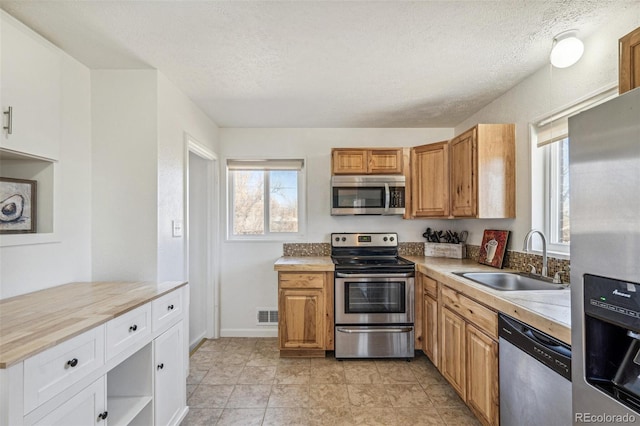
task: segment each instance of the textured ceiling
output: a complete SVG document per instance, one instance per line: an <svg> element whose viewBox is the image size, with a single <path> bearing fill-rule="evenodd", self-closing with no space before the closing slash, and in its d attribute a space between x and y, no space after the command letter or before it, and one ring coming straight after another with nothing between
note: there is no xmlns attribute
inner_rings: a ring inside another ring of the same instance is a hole
<svg viewBox="0 0 640 426"><path fill-rule="evenodd" d="M192 99L221 127L453 127L547 63L553 35L576 27L583 38L608 21L624 13L640 13L640 0L608 0L396 1L257 1L24 1L0 1L0 7L27 24L90 68L157 68Z"/></svg>

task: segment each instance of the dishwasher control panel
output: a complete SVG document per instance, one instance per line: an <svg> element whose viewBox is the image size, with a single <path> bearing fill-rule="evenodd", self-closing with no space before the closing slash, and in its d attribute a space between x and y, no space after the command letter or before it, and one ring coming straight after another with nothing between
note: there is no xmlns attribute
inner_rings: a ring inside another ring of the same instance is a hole
<svg viewBox="0 0 640 426"><path fill-rule="evenodd" d="M498 322L499 328L499 337L509 342L567 379L571 381L571 350L570 346L554 338L539 331L520 321L500 313Z"/></svg>

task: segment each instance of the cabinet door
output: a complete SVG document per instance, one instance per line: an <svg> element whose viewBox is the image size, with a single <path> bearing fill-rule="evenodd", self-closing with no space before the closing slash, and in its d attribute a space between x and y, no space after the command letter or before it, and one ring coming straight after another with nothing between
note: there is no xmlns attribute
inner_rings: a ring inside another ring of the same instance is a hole
<svg viewBox="0 0 640 426"><path fill-rule="evenodd" d="M368 169L368 159L367 150L361 149L334 149L332 152L332 174L366 174Z"/></svg>
<svg viewBox="0 0 640 426"><path fill-rule="evenodd" d="M279 291L279 312L280 316L279 327L279 339L280 349L306 348L311 349L324 349L324 318L323 314L324 304L323 289L311 288L298 289L282 288Z"/></svg>
<svg viewBox="0 0 640 426"><path fill-rule="evenodd" d="M402 174L403 168L403 158L401 149L374 149L369 151L368 164L368 173L373 174Z"/></svg>
<svg viewBox="0 0 640 426"><path fill-rule="evenodd" d="M619 40L620 63L619 70L619 93L621 94L640 86L640 29L639 27Z"/></svg>
<svg viewBox="0 0 640 426"><path fill-rule="evenodd" d="M439 350L441 355L440 362L440 371L462 398L464 401L466 389L465 380L466 375L465 370L466 367L465 362L465 323L463 319L445 307L441 308L441 319L439 326L441 329Z"/></svg>
<svg viewBox="0 0 640 426"><path fill-rule="evenodd" d="M12 134L8 134L8 130L1 129L0 147L33 155L57 160L59 153L61 106L61 53L45 40L12 17L3 12L0 16L1 62L0 70L2 113L6 112L11 107ZM2 114L2 127L8 126L9 116Z"/></svg>
<svg viewBox="0 0 640 426"><path fill-rule="evenodd" d="M107 424L106 420L108 413L105 408L106 402L105 381L103 376L71 398L63 404L35 422L30 420L29 416L25 417L25 425L60 426L84 426L93 425L98 426Z"/></svg>
<svg viewBox="0 0 640 426"><path fill-rule="evenodd" d="M467 338L466 345L467 403L477 416L486 424L495 425L499 424L499 391L498 368L498 343L470 324L467 324L466 333Z"/></svg>
<svg viewBox="0 0 640 426"><path fill-rule="evenodd" d="M154 386L154 399L155 425L166 425L177 424L186 406L186 379L184 375L184 335L183 322L182 320L154 340L155 379Z"/></svg>
<svg viewBox="0 0 640 426"><path fill-rule="evenodd" d="M438 321L437 300L425 293L423 301L423 324L424 346L424 352L437 368L438 365L438 349L437 345L438 327Z"/></svg>
<svg viewBox="0 0 640 426"><path fill-rule="evenodd" d="M457 217L475 217L477 214L477 144L477 130L474 128L455 138L450 142L451 168L451 181L450 185L451 197L451 215Z"/></svg>
<svg viewBox="0 0 640 426"><path fill-rule="evenodd" d="M411 217L449 217L449 164L448 141L411 148L411 176L412 194Z"/></svg>

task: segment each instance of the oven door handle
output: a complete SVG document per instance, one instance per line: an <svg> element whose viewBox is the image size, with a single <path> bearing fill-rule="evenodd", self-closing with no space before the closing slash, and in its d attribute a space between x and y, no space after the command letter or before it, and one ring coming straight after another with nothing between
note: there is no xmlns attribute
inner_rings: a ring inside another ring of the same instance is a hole
<svg viewBox="0 0 640 426"><path fill-rule="evenodd" d="M404 278L415 277L415 272L399 273L376 273L353 274L337 272L334 275L338 278Z"/></svg>
<svg viewBox="0 0 640 426"><path fill-rule="evenodd" d="M388 327L384 328L348 328L338 327L336 330L339 332L352 334L355 333L409 333L414 329L411 327L389 328Z"/></svg>

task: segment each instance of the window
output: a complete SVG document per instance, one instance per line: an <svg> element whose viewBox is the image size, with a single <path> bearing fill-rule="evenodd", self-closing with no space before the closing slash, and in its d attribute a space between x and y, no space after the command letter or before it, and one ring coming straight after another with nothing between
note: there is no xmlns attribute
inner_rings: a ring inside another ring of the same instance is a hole
<svg viewBox="0 0 640 426"><path fill-rule="evenodd" d="M532 127L532 190L532 227L541 229L547 238L549 252L569 254L570 236L570 204L569 161L570 139L568 122L570 117L580 112L597 105L617 95L617 88L614 87L580 102L540 121ZM541 244L537 241L533 247L540 250Z"/></svg>
<svg viewBox="0 0 640 426"><path fill-rule="evenodd" d="M228 239L279 239L303 235L304 199L303 169L304 160L227 160L228 190Z"/></svg>

